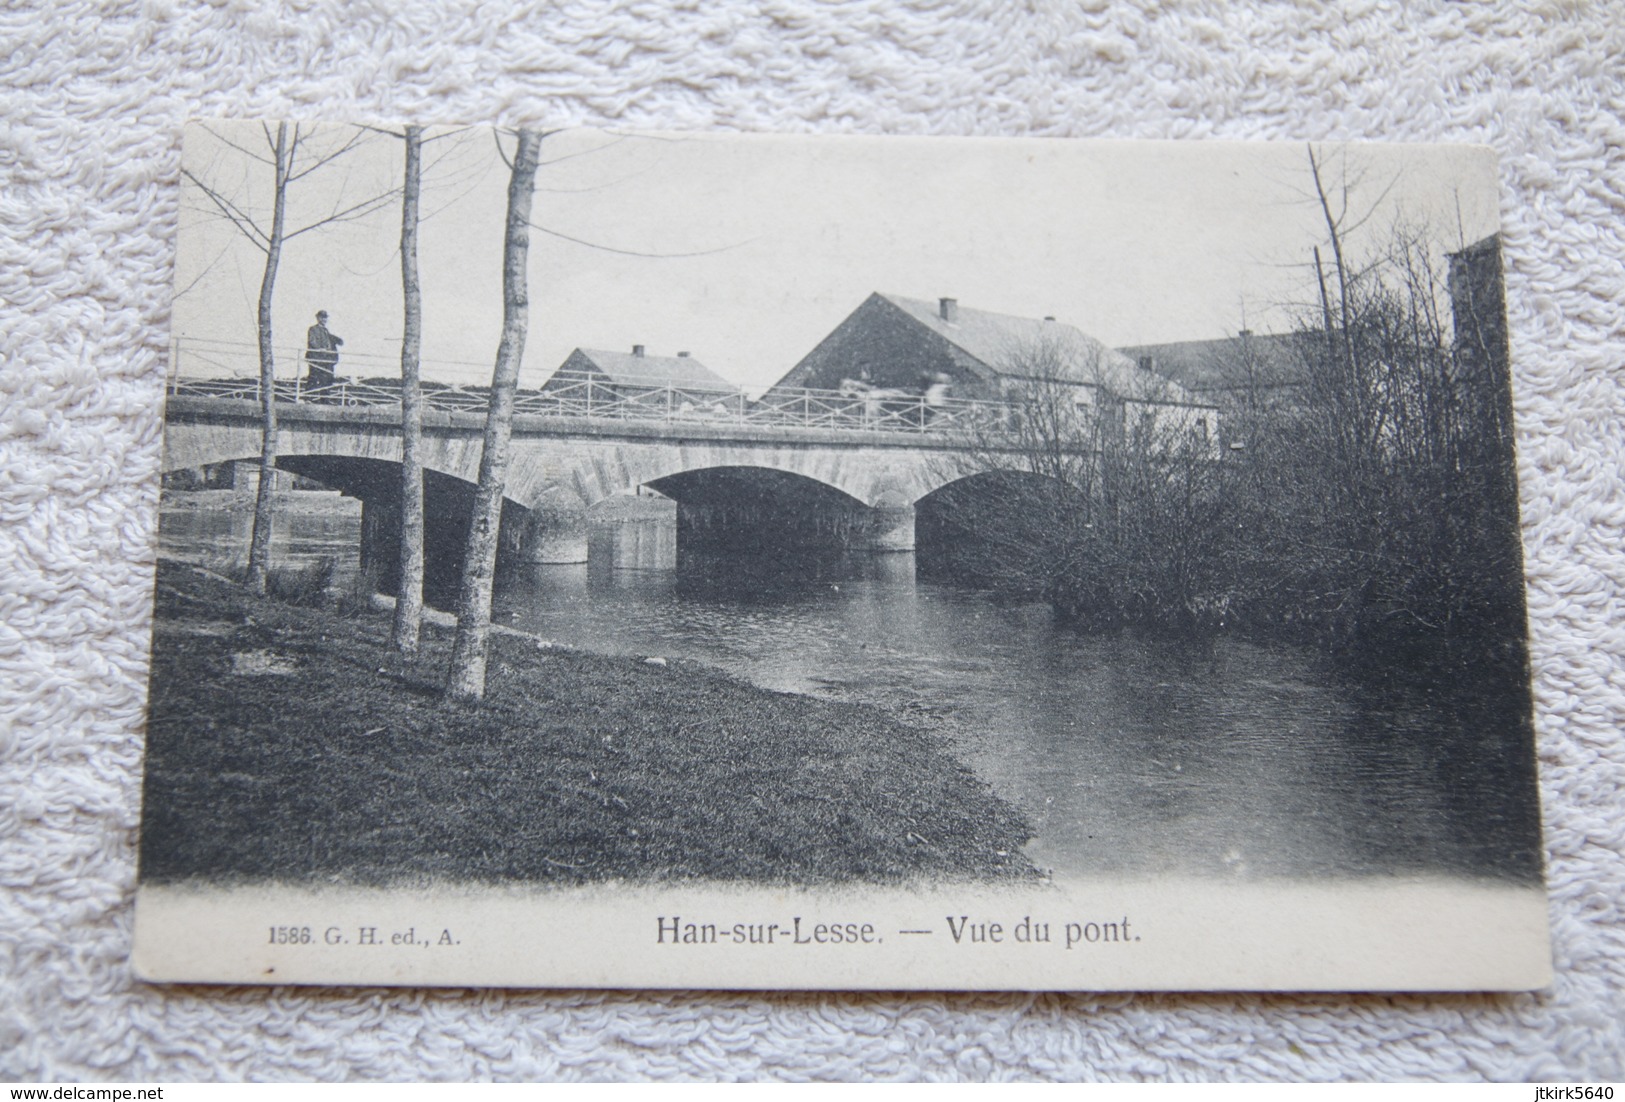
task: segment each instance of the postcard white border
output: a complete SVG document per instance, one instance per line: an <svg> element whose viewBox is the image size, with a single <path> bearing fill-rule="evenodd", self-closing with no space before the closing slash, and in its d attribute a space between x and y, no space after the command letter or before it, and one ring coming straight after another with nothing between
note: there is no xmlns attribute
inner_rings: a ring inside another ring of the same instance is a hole
<svg viewBox="0 0 1625 1102"><path fill-rule="evenodd" d="M1310 883L1227 883L1204 880L1123 881L1013 889L832 890L609 885L555 890L454 887L400 889L143 886L137 895L135 961L137 973L148 981L619 988L1093 990L1530 990L1551 984L1545 892L1539 887L1431 878Z"/></svg>

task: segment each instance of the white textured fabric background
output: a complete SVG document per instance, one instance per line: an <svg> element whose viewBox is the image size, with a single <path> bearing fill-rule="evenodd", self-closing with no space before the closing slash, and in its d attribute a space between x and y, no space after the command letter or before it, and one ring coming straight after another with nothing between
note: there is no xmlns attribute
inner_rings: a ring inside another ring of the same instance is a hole
<svg viewBox="0 0 1625 1102"><path fill-rule="evenodd" d="M586 0L541 4L150 1L0 9L0 893L0 1079L560 1078L1625 1079L1625 619L1625 495L1625 8L1618 4L1343 6L1088 3ZM1518 996L900 996L160 989L133 984L127 967L169 289L177 212L180 126L189 114L445 122L498 120L822 132L1483 141L1499 149L1557 982L1549 993Z"/></svg>

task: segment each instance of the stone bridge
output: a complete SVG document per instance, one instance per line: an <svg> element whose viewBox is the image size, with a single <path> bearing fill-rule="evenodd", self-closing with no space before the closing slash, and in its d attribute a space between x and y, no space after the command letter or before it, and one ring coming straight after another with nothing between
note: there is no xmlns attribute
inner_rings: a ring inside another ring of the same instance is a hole
<svg viewBox="0 0 1625 1102"><path fill-rule="evenodd" d="M967 475L967 438L961 433L698 422L610 420L520 414L515 416L500 542L506 559L536 563L586 562L588 509L606 499L648 486L677 501L678 541L689 546L837 542L846 548L891 551L913 550L915 505L926 495ZM401 445L398 404L343 406L278 402L277 466L343 491L363 501L363 566L370 561L385 578L396 571ZM483 413L425 409L421 452L425 469L426 548L432 573L459 565L482 449ZM171 393L166 417L165 472L258 458L262 442L258 402Z"/></svg>

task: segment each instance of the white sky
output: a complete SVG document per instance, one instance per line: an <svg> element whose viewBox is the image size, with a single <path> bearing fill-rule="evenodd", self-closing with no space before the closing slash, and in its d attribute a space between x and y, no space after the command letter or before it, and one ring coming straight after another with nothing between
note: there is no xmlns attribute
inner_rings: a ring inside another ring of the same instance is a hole
<svg viewBox="0 0 1625 1102"><path fill-rule="evenodd" d="M1302 145L991 139L649 135L622 137L574 130L545 139L532 222L576 239L662 258L618 255L533 231L529 266L531 314L521 385L538 386L575 346L624 350L639 342L654 356L685 350L739 385L761 389L784 374L873 290L920 298L957 297L962 305L1032 317L1053 315L1114 346L1230 336L1245 323L1259 332L1287 330L1312 287L1309 249L1325 240ZM425 377L468 383L488 379L501 325L501 254L508 174L488 129L441 136L427 147L421 246ZM345 340L340 374L398 373L401 321L398 200L362 219L313 231L288 241L275 286L273 321L283 377L292 377L316 308L330 310L330 328ZM186 183L173 322L185 374L254 374L255 304L265 256L209 209L203 192ZM1352 238L1353 247L1382 238L1396 218L1431 225L1442 250L1479 239L1499 227L1493 153L1475 147L1359 146L1347 152L1355 212L1376 211ZM290 188L289 223L296 228L398 185L403 143L378 135ZM260 124L215 123L187 129L185 167L268 227L271 169L217 139L219 134L253 152L266 148ZM318 133L314 144L331 148L354 132L334 125ZM1341 152L1330 149L1332 176L1343 179ZM242 344L217 355L209 341Z"/></svg>

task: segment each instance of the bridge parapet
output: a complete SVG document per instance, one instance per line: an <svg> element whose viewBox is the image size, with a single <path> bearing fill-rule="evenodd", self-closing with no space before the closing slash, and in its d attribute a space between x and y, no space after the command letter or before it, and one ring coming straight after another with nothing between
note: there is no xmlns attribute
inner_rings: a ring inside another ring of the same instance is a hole
<svg viewBox="0 0 1625 1102"><path fill-rule="evenodd" d="M668 435L703 426L739 429L766 428L928 436L959 435L1007 424L1012 408L1004 403L920 396L877 396L816 389L777 389L756 400L739 391L705 391L679 384L609 384L590 376L554 376L543 389L519 391L515 397L515 417L562 418L580 422L640 423L664 426ZM312 388L300 379L275 383L277 405L356 411L381 408L398 412L401 399L399 382L385 379L347 380ZM170 382L169 398L260 402L262 394L260 380L239 378L207 379L178 378ZM484 416L490 397L486 388L425 383L422 404L426 412Z"/></svg>
<svg viewBox="0 0 1625 1102"><path fill-rule="evenodd" d="M640 421L628 419L592 419L556 415L516 414L513 425L514 436L558 437L674 443L693 442L752 444L801 443L931 451L962 451L969 445L997 451L997 443L985 434L944 428L928 433L871 428L818 427L750 421ZM300 426L332 432L345 430L400 432L400 405L328 405L278 401L278 421L285 429ZM258 426L260 415L257 403L235 398L170 391L166 413L171 424ZM480 437L485 423L485 412L426 410L422 418L425 431Z"/></svg>

